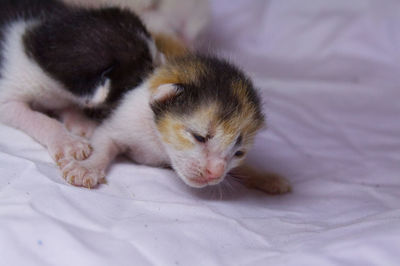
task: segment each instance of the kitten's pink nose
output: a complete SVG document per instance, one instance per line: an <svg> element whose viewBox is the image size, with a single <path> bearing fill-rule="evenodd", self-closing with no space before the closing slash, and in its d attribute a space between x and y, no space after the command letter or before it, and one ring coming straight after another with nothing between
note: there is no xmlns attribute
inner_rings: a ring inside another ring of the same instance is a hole
<svg viewBox="0 0 400 266"><path fill-rule="evenodd" d="M206 170L206 175L207 173L206 179L207 181L211 181L217 179L219 179L223 174L225 170L225 163L220 161L216 161L218 162L209 162L209 163Z"/></svg>

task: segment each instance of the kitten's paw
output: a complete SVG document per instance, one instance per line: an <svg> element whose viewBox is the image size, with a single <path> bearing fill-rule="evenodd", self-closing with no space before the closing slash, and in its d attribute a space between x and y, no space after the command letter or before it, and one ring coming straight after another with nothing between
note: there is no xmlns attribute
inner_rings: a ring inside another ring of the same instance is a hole
<svg viewBox="0 0 400 266"><path fill-rule="evenodd" d="M269 173L265 174L258 174L255 176L253 176L243 179L244 184L248 187L251 188L261 190L269 194L281 194L286 193L291 191L291 186L289 182L283 177L279 175L272 173Z"/></svg>
<svg viewBox="0 0 400 266"><path fill-rule="evenodd" d="M64 179L69 183L76 186L80 186L85 187L90 189L95 187L101 183L105 183L105 175L104 170L94 169L90 169L81 162L75 161L71 161L62 168L62 174Z"/></svg>
<svg viewBox="0 0 400 266"><path fill-rule="evenodd" d="M83 160L87 159L90 155L92 151L92 147L90 145L88 141L82 138L74 137L74 138L70 137L66 139L60 139L57 141L53 142L53 145L49 146L49 152L53 159L59 164L62 159L68 159L72 158L76 160Z"/></svg>
<svg viewBox="0 0 400 266"><path fill-rule="evenodd" d="M264 178L260 179L255 182L254 187L267 193L272 194L282 194L287 193L291 191L291 186L288 180L283 177L280 176L275 174L272 174L268 175Z"/></svg>

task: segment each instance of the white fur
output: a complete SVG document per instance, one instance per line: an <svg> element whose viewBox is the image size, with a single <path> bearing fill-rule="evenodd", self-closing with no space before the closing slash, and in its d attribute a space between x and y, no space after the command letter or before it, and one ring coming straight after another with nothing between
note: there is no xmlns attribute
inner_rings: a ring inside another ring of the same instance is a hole
<svg viewBox="0 0 400 266"><path fill-rule="evenodd" d="M120 105L111 118L107 120L95 131L91 141L93 147L93 151L90 157L84 161L64 160L62 168L63 174L68 181L77 185L81 185L93 187L104 177L106 169L115 156L121 153L125 153L131 157L131 159L138 163L154 166L161 166L170 164L169 158L159 138L153 118L153 114L149 104L150 100L150 94L146 82L140 86L127 94Z"/></svg>
<svg viewBox="0 0 400 266"><path fill-rule="evenodd" d="M106 81L102 84L97 87L93 96L88 99L87 100L85 105L90 108L95 107L104 103L109 94L110 90L111 83L110 79L106 79Z"/></svg>
<svg viewBox="0 0 400 266"><path fill-rule="evenodd" d="M111 135L118 144L122 146L123 145L131 151L130 154L132 159L138 163L156 166L167 164L169 164L169 159L164 149L154 122L153 113L150 107L150 93L146 82L140 86L127 94L120 106L113 115L111 119L103 126L114 132Z"/></svg>

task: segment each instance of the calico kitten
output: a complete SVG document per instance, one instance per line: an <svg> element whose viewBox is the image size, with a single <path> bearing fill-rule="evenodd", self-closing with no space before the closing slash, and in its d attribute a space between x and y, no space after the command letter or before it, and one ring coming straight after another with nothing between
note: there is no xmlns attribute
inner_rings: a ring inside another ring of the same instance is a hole
<svg viewBox="0 0 400 266"><path fill-rule="evenodd" d="M240 167L252 144L255 134L264 124L264 117L262 113L259 97L250 79L234 66L226 61L212 56L191 53L174 40L162 35L157 35L155 39L159 49L165 53L168 62L156 69L142 85L126 94L121 104L113 113L110 118L104 121L95 131L91 140L93 152L88 159L81 161L66 159L58 161L64 177L68 182L78 186L93 187L104 180L106 168L116 155L124 153L137 163L155 166L171 166L188 186L199 188L220 183L229 172L238 177L248 186L260 189L270 193L282 193L290 191L289 183L280 176L269 174L262 174L248 167Z"/></svg>
<svg viewBox="0 0 400 266"><path fill-rule="evenodd" d="M125 93L139 85L162 59L150 35L138 17L133 13L116 8L93 10L71 8L56 0L1 0L0 6L0 121L6 124L24 131L46 147L55 161L68 156L78 159L84 159L92 152L89 143L84 139L69 133L59 121L44 114L48 111L57 112L65 121L68 128L72 125L71 131L82 135L91 133L94 124L83 117L77 110L82 109L97 110L104 119L118 104Z"/></svg>

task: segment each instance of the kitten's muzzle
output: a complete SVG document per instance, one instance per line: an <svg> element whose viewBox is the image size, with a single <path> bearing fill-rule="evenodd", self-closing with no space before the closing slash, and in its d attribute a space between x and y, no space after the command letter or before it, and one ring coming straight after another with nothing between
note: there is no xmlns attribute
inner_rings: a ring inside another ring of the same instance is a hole
<svg viewBox="0 0 400 266"><path fill-rule="evenodd" d="M220 179L223 175L225 171L226 165L226 163L222 161L209 161L205 173L205 180L211 182Z"/></svg>
<svg viewBox="0 0 400 266"><path fill-rule="evenodd" d="M195 183L197 187L198 186L201 187L209 185L215 185L219 183L223 180L225 172L226 167L226 163L225 162L217 161L211 161L213 162L209 162L205 170L203 175L195 178L190 178L188 179L190 183Z"/></svg>

